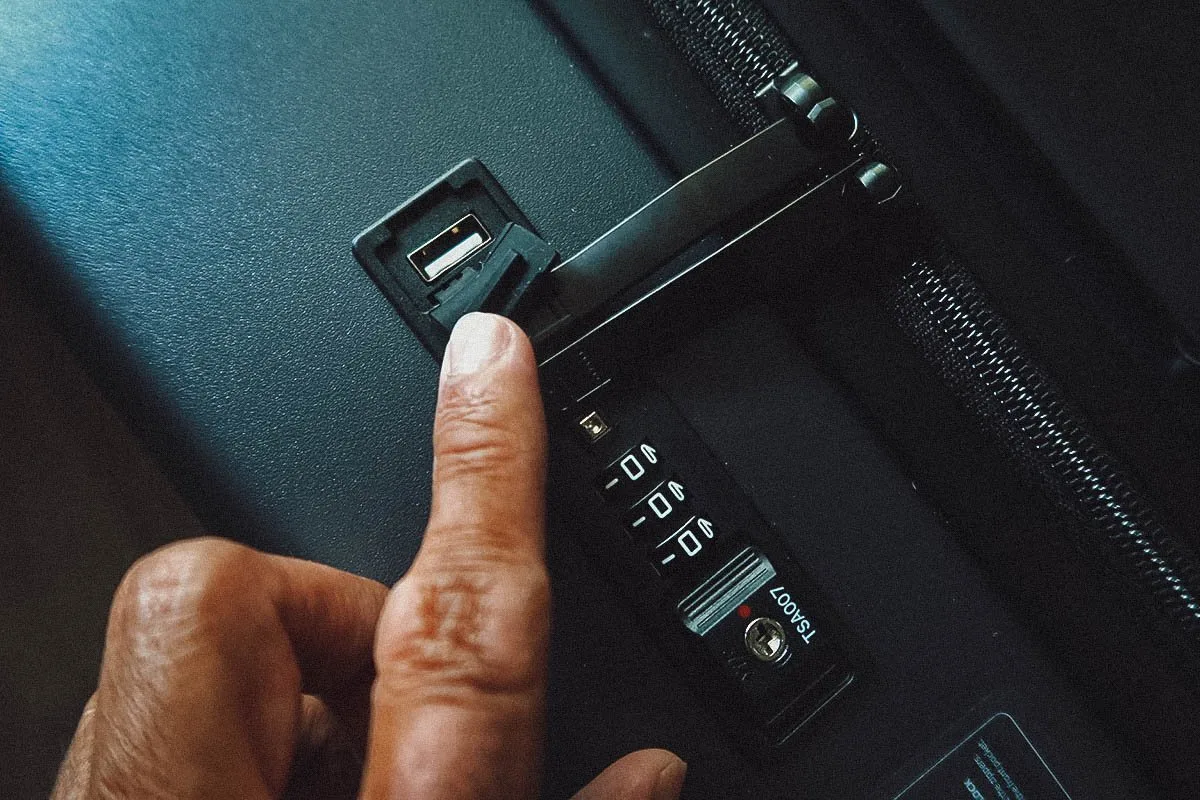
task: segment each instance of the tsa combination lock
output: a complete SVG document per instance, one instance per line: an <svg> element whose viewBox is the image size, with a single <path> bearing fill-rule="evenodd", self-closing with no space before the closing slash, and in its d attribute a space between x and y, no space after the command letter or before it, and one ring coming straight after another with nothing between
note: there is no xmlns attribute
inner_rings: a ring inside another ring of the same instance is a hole
<svg viewBox="0 0 1200 800"><path fill-rule="evenodd" d="M569 259L561 259L478 160L464 162L357 237L354 254L435 358L441 358L451 328L460 316L479 309L503 314L520 323L534 342L551 429L550 502L569 516L582 546L603 564L659 641L738 739L758 745L779 745L848 687L855 677L835 618L774 531L669 400L646 375L641 356L737 302L752 302L781 277L762 270L747 281L746 263L785 247L793 264L813 261L827 248L870 226L879 206L908 203L896 171L858 151L858 122L811 78L791 68L765 89L765 99L783 118L680 181Z"/></svg>

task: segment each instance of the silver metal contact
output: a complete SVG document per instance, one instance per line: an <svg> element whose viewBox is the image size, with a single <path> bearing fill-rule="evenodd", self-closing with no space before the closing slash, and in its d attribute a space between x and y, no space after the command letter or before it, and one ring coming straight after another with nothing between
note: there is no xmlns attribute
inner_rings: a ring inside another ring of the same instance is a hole
<svg viewBox="0 0 1200 800"><path fill-rule="evenodd" d="M426 282L430 282L471 256L492 241L492 236L474 214L468 214L409 254L408 260Z"/></svg>

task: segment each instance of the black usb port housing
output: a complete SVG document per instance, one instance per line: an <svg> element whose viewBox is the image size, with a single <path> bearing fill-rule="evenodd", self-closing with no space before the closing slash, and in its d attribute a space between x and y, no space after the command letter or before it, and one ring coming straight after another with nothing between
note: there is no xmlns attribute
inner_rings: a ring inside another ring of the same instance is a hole
<svg viewBox="0 0 1200 800"><path fill-rule="evenodd" d="M462 288L463 279L474 279L511 224L537 234L532 225L482 163L471 158L459 164L360 234L353 242L353 252L373 280L428 347L439 354L448 331L431 313Z"/></svg>

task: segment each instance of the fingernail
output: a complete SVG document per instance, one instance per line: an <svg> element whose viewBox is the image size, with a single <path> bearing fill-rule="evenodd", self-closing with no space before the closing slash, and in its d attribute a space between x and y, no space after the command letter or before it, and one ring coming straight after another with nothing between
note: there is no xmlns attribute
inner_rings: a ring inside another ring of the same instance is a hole
<svg viewBox="0 0 1200 800"><path fill-rule="evenodd" d="M443 375L478 373L498 359L507 350L511 337L511 329L499 316L481 313L470 313L460 319L452 331L443 362Z"/></svg>
<svg viewBox="0 0 1200 800"><path fill-rule="evenodd" d="M654 800L678 800L681 793L687 769L687 763L677 757L663 767L658 776L652 796Z"/></svg>

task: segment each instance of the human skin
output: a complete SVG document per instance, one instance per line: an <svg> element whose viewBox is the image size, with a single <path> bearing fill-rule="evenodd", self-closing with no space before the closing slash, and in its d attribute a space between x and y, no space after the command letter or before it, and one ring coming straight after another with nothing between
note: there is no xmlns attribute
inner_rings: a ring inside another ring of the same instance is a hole
<svg viewBox="0 0 1200 800"><path fill-rule="evenodd" d="M434 430L433 497L423 544L411 568L393 588L319 564L264 553L218 538L187 540L156 551L130 568L113 599L98 687L86 706L54 789L54 800L129 797L215 798L348 797L433 800L537 797L540 778L550 591L544 560L545 427L532 348L519 328L500 317L472 313L457 325L444 358ZM674 800L681 791L686 765L666 750L642 750L621 758L578 793L583 800Z"/></svg>

